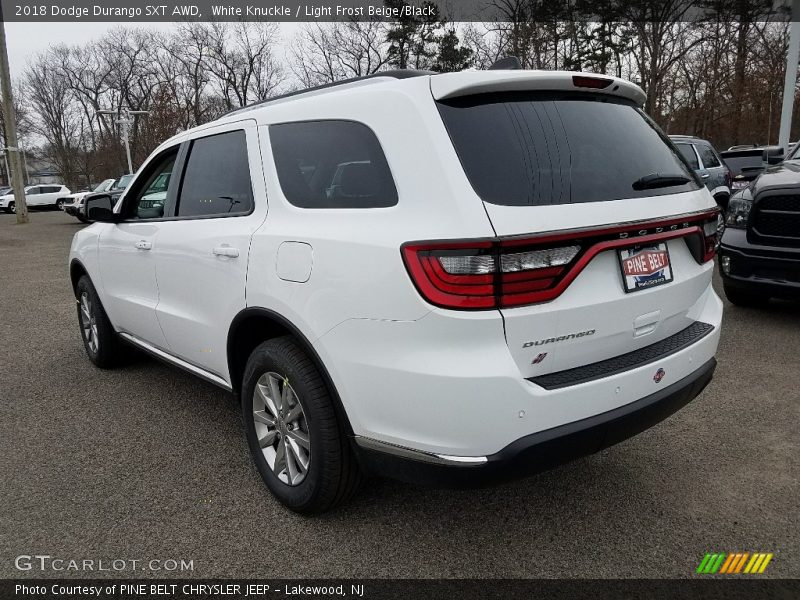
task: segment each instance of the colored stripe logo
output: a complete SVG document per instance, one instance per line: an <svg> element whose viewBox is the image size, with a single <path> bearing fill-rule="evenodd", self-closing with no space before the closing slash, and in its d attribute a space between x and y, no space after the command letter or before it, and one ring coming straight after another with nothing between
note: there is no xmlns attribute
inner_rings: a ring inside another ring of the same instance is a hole
<svg viewBox="0 0 800 600"><path fill-rule="evenodd" d="M773 553L752 553L745 552L741 553L706 553L696 570L697 574L760 574L764 572L767 566L773 557Z"/></svg>

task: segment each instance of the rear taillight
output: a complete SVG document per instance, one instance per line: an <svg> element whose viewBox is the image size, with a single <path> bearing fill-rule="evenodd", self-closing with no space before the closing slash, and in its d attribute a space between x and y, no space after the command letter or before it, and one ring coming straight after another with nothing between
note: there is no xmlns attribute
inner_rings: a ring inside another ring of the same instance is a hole
<svg viewBox="0 0 800 600"><path fill-rule="evenodd" d="M724 227L724 221L722 217L721 212L717 211L713 217L707 219L703 224L704 249L703 262L707 262L713 259L716 254L716 251L719 245L721 233Z"/></svg>
<svg viewBox="0 0 800 600"><path fill-rule="evenodd" d="M513 307L548 301L560 295L595 255L609 249L651 244L684 236L690 249L698 262L707 262L713 258L717 244L717 218L719 210L669 220L540 235L531 237L449 242L413 242L402 245L402 256L413 281L421 294L428 302L437 306L456 309L487 309Z"/></svg>

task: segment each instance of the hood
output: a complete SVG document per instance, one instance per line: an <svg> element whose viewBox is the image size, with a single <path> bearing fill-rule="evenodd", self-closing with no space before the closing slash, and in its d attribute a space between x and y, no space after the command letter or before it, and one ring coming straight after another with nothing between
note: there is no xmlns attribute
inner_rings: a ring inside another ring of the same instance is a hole
<svg viewBox="0 0 800 600"><path fill-rule="evenodd" d="M753 182L752 187L754 194L767 189L773 189L791 187L796 187L800 188L800 163L793 161L788 161L778 165L767 167Z"/></svg>

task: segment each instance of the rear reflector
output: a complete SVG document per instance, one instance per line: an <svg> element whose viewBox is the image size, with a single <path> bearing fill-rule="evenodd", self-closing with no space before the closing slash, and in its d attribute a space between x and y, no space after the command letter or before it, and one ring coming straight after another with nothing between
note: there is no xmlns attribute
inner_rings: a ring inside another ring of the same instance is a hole
<svg viewBox="0 0 800 600"><path fill-rule="evenodd" d="M595 255L606 250L652 244L682 237L699 264L713 259L717 245L717 226L719 209L671 219L532 236L486 240L443 242L415 242L404 244L400 250L412 280L423 297L436 306L455 309L491 309L520 306L552 300L562 293Z"/></svg>
<svg viewBox="0 0 800 600"><path fill-rule="evenodd" d="M579 76L572 76L573 85L577 87L597 89L604 89L613 83L612 79L599 77Z"/></svg>

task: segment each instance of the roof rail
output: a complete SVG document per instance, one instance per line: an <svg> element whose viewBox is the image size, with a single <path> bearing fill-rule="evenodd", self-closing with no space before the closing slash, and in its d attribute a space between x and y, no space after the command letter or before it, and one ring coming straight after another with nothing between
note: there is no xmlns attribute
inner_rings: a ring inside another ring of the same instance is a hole
<svg viewBox="0 0 800 600"><path fill-rule="evenodd" d="M396 69L377 72L369 75L351 78L294 91L271 97L265 100L232 110L222 115L219 119L242 112L245 112L273 102L289 98L357 82L377 78L387 77L397 79L403 79L436 74L432 71L407 69Z"/></svg>

